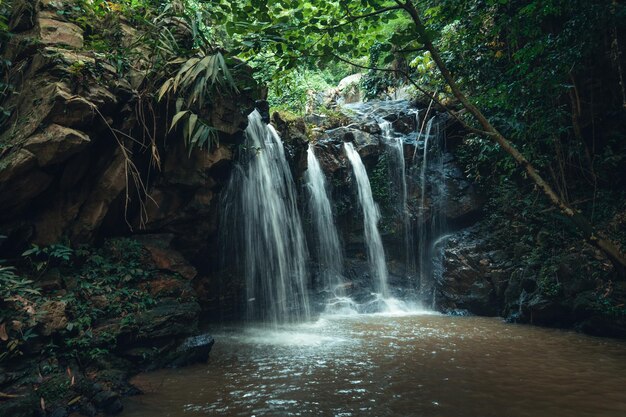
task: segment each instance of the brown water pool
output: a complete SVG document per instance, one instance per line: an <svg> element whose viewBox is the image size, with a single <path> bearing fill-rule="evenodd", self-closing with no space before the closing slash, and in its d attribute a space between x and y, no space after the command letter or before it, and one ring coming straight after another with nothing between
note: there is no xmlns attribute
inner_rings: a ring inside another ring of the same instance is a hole
<svg viewBox="0 0 626 417"><path fill-rule="evenodd" d="M626 417L626 342L590 337L570 332L503 323L501 319L415 314L401 316L379 315L361 315L323 318L315 323L270 330L262 328L232 328L215 331L216 342L209 363L175 370L165 370L139 375L133 381L146 395L127 399L122 417L262 416L403 416L436 417Z"/></svg>

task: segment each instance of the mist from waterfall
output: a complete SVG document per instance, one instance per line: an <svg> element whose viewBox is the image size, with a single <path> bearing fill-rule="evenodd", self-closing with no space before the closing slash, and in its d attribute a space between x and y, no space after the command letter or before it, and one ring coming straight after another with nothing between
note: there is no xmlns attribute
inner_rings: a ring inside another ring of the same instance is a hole
<svg viewBox="0 0 626 417"><path fill-rule="evenodd" d="M314 146L309 144L307 152L307 169L304 174L305 183L309 197L309 208L314 232L315 248L319 270L319 275L323 284L323 290L334 298L345 296L343 270L343 255L337 230L334 220L330 201L328 195L327 182L319 162L315 155Z"/></svg>
<svg viewBox="0 0 626 417"><path fill-rule="evenodd" d="M378 223L380 219L380 214L379 209L373 199L370 183L365 167L358 153L355 149L353 144L349 142L344 142L344 148L347 156L352 166L357 185L359 201L363 211L365 243L367 248L367 257L371 272L377 282L376 289L383 299L389 297L388 278L388 273L382 241L378 228Z"/></svg>
<svg viewBox="0 0 626 417"><path fill-rule="evenodd" d="M273 126L264 124L259 113L255 111L248 116L248 126L246 130L246 151L240 166L235 169L223 199L223 216L228 219L229 226L223 233L234 234L229 239L235 242L233 250L242 250L240 272L246 276L246 310L248 318L276 325L280 323L302 321L310 319L310 308L307 290L308 272L306 267L308 255L298 207L294 181L286 159L282 141Z"/></svg>

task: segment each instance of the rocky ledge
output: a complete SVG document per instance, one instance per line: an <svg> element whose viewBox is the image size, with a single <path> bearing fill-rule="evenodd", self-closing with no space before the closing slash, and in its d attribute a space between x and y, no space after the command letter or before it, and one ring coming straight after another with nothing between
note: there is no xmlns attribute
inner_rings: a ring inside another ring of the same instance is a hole
<svg viewBox="0 0 626 417"><path fill-rule="evenodd" d="M436 298L438 309L453 314L473 314L505 317L509 322L526 323L553 327L572 328L597 336L626 337L626 317L611 309L610 304L623 305L626 301L626 282L619 279L609 282L595 280L586 260L596 258L600 260L604 258L582 242L569 250L558 265L546 275L546 269L527 261L520 262L521 257L526 255L528 250L521 241L514 247L497 247L486 223L482 221L472 227L451 235L446 242L443 271L436 284Z"/></svg>
<svg viewBox="0 0 626 417"><path fill-rule="evenodd" d="M99 413L114 414L122 410L120 396L139 393L126 381L136 372L163 367L177 367L207 361L214 339L202 333L199 327L201 309L195 289L197 272L178 251L171 248L172 235L144 235L137 240L125 239L111 239L100 249L83 249L84 253L74 253L70 259L73 264L51 262L32 287L38 296L18 296L0 302L0 311L10 309L19 313L0 325L0 337L8 347L0 364L0 415L15 417L40 415L66 416L74 412L91 417Z"/></svg>

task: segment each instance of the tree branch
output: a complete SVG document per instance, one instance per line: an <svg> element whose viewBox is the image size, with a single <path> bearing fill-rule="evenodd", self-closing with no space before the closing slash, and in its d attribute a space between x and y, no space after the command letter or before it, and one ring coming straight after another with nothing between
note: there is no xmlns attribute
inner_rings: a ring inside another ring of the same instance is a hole
<svg viewBox="0 0 626 417"><path fill-rule="evenodd" d="M337 29L354 22L358 20L367 18L382 14L390 11L399 10L403 10L403 7L399 6L391 6L387 7L368 13L360 15L355 16L351 15L348 10L347 16L348 14L349 18L347 21L326 29L327 32Z"/></svg>
<svg viewBox="0 0 626 417"><path fill-rule="evenodd" d="M462 92L428 35L417 10L411 1L407 0L404 8L413 21L417 33L424 45L430 52L431 56L454 95L471 114L476 118L488 135L492 139L504 150L513 157L517 164L524 168L528 175L543 192L552 204L574 223L589 243L602 251L612 262L623 276L626 272L626 257L615 243L599 235L595 230L592 224L577 210L573 208L559 196L549 184L545 181L534 167L518 149L494 127L482 113Z"/></svg>

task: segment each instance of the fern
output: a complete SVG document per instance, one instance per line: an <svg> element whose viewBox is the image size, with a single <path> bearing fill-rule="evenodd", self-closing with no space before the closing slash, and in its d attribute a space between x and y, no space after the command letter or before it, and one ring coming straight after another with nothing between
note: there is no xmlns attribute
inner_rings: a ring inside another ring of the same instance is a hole
<svg viewBox="0 0 626 417"><path fill-rule="evenodd" d="M16 296L35 295L40 295L39 289L33 288L33 281L19 277L16 273L16 269L11 266L0 265L0 297L5 300L9 300Z"/></svg>
<svg viewBox="0 0 626 417"><path fill-rule="evenodd" d="M189 107L196 105L201 109L207 98L207 94L211 89L215 89L226 88L236 93L238 91L233 78L226 64L224 57L219 51L202 57L193 57L188 59L181 67L175 76L165 81L158 94L158 100L161 101L165 95L178 95L184 98L185 104Z"/></svg>
<svg viewBox="0 0 626 417"><path fill-rule="evenodd" d="M220 94L225 90L237 93L239 92L223 56L220 52L214 52L192 57L183 62L179 58L171 63L183 63L176 75L166 80L161 87L157 97L159 102L165 97L177 97L177 112L172 119L169 131L173 130L179 123L183 123L183 136L190 152L195 148L210 148L218 143L218 136L217 131L209 122L198 115L202 110L205 103L210 102L208 93L213 92Z"/></svg>
<svg viewBox="0 0 626 417"><path fill-rule="evenodd" d="M208 122L189 110L178 111L172 120L172 123L170 127L170 131L175 128L178 123L184 120L183 129L183 136L189 149L189 156L193 149L197 148L201 149L205 147L210 150L213 146L219 145L217 130L214 127L210 126Z"/></svg>

